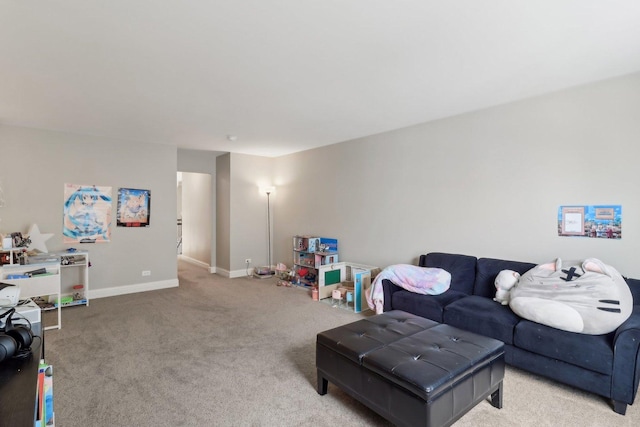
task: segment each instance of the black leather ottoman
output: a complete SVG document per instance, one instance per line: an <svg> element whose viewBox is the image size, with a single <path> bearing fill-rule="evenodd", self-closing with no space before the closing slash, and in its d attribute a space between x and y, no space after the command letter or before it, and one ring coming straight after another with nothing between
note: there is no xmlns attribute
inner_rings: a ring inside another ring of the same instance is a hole
<svg viewBox="0 0 640 427"><path fill-rule="evenodd" d="M452 424L482 400L490 397L492 406L502 408L502 383L504 375L504 344L500 341L465 331L400 311L391 311L317 334L316 359L319 394L326 395L329 381L333 383L382 416L397 425L406 426L446 426Z"/></svg>

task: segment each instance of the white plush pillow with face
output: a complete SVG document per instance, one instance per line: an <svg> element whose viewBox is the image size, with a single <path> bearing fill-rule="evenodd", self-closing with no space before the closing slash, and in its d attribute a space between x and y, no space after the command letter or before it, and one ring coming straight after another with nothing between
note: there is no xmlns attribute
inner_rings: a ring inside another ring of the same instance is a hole
<svg viewBox="0 0 640 427"><path fill-rule="evenodd" d="M510 307L519 316L532 321L567 331L595 335L612 332L629 317L633 309L633 299L627 283L616 269L594 258L583 261L562 262L561 258L552 263L538 265L522 275L518 283L511 291Z"/></svg>

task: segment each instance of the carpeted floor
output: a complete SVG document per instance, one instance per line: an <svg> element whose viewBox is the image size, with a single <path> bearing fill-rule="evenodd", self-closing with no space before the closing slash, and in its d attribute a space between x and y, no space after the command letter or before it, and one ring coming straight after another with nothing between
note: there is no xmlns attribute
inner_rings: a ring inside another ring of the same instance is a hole
<svg viewBox="0 0 640 427"><path fill-rule="evenodd" d="M56 425L61 427L112 426L388 426L387 422L331 384L327 395L321 396L316 393L315 338L317 332L357 320L361 315L313 301L307 291L297 288L278 287L273 279L264 280L247 278L227 279L208 273L205 269L179 261L180 288L91 300L90 306L63 309L63 329L46 332L46 358L54 367ZM615 414L604 399L508 367L505 379L504 409L498 410L483 401L460 420L455 426L640 426L640 405L630 406L625 417Z"/></svg>

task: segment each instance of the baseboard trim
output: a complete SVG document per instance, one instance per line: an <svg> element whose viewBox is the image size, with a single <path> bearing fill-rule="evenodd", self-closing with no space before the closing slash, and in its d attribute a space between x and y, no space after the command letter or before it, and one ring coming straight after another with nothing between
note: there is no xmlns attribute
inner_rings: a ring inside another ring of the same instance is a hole
<svg viewBox="0 0 640 427"><path fill-rule="evenodd" d="M115 287L100 289L90 289L88 293L89 295L89 299L115 296L163 289L178 287L179 283L177 277L176 279L128 285Z"/></svg>
<svg viewBox="0 0 640 427"><path fill-rule="evenodd" d="M189 257L181 254L177 256L181 259L181 260L189 263L195 265L208 269L209 273L214 274L217 272L217 268L214 266L210 266L210 265L198 260Z"/></svg>
<svg viewBox="0 0 640 427"><path fill-rule="evenodd" d="M204 268L209 269L211 268L209 264L184 255L179 255L180 259L191 264L199 266Z"/></svg>
<svg viewBox="0 0 640 427"><path fill-rule="evenodd" d="M232 271L230 275L230 278L247 277L251 277L253 274L254 269L252 268L248 268L250 269L244 269Z"/></svg>
<svg viewBox="0 0 640 427"><path fill-rule="evenodd" d="M217 268L216 269L215 273L220 275L226 278L236 278L250 276L253 274L253 268L248 268L248 274L246 269L245 269L230 271L225 269Z"/></svg>

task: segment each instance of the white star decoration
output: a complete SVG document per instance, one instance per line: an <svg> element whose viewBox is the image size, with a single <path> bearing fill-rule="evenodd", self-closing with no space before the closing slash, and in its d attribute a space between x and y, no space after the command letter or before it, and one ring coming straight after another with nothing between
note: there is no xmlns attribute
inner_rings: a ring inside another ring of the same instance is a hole
<svg viewBox="0 0 640 427"><path fill-rule="evenodd" d="M28 250L36 250L40 252L47 253L48 251L45 242L53 236L53 233L41 233L37 224L33 224L30 229L28 233L28 237L30 238L31 242L28 247Z"/></svg>

